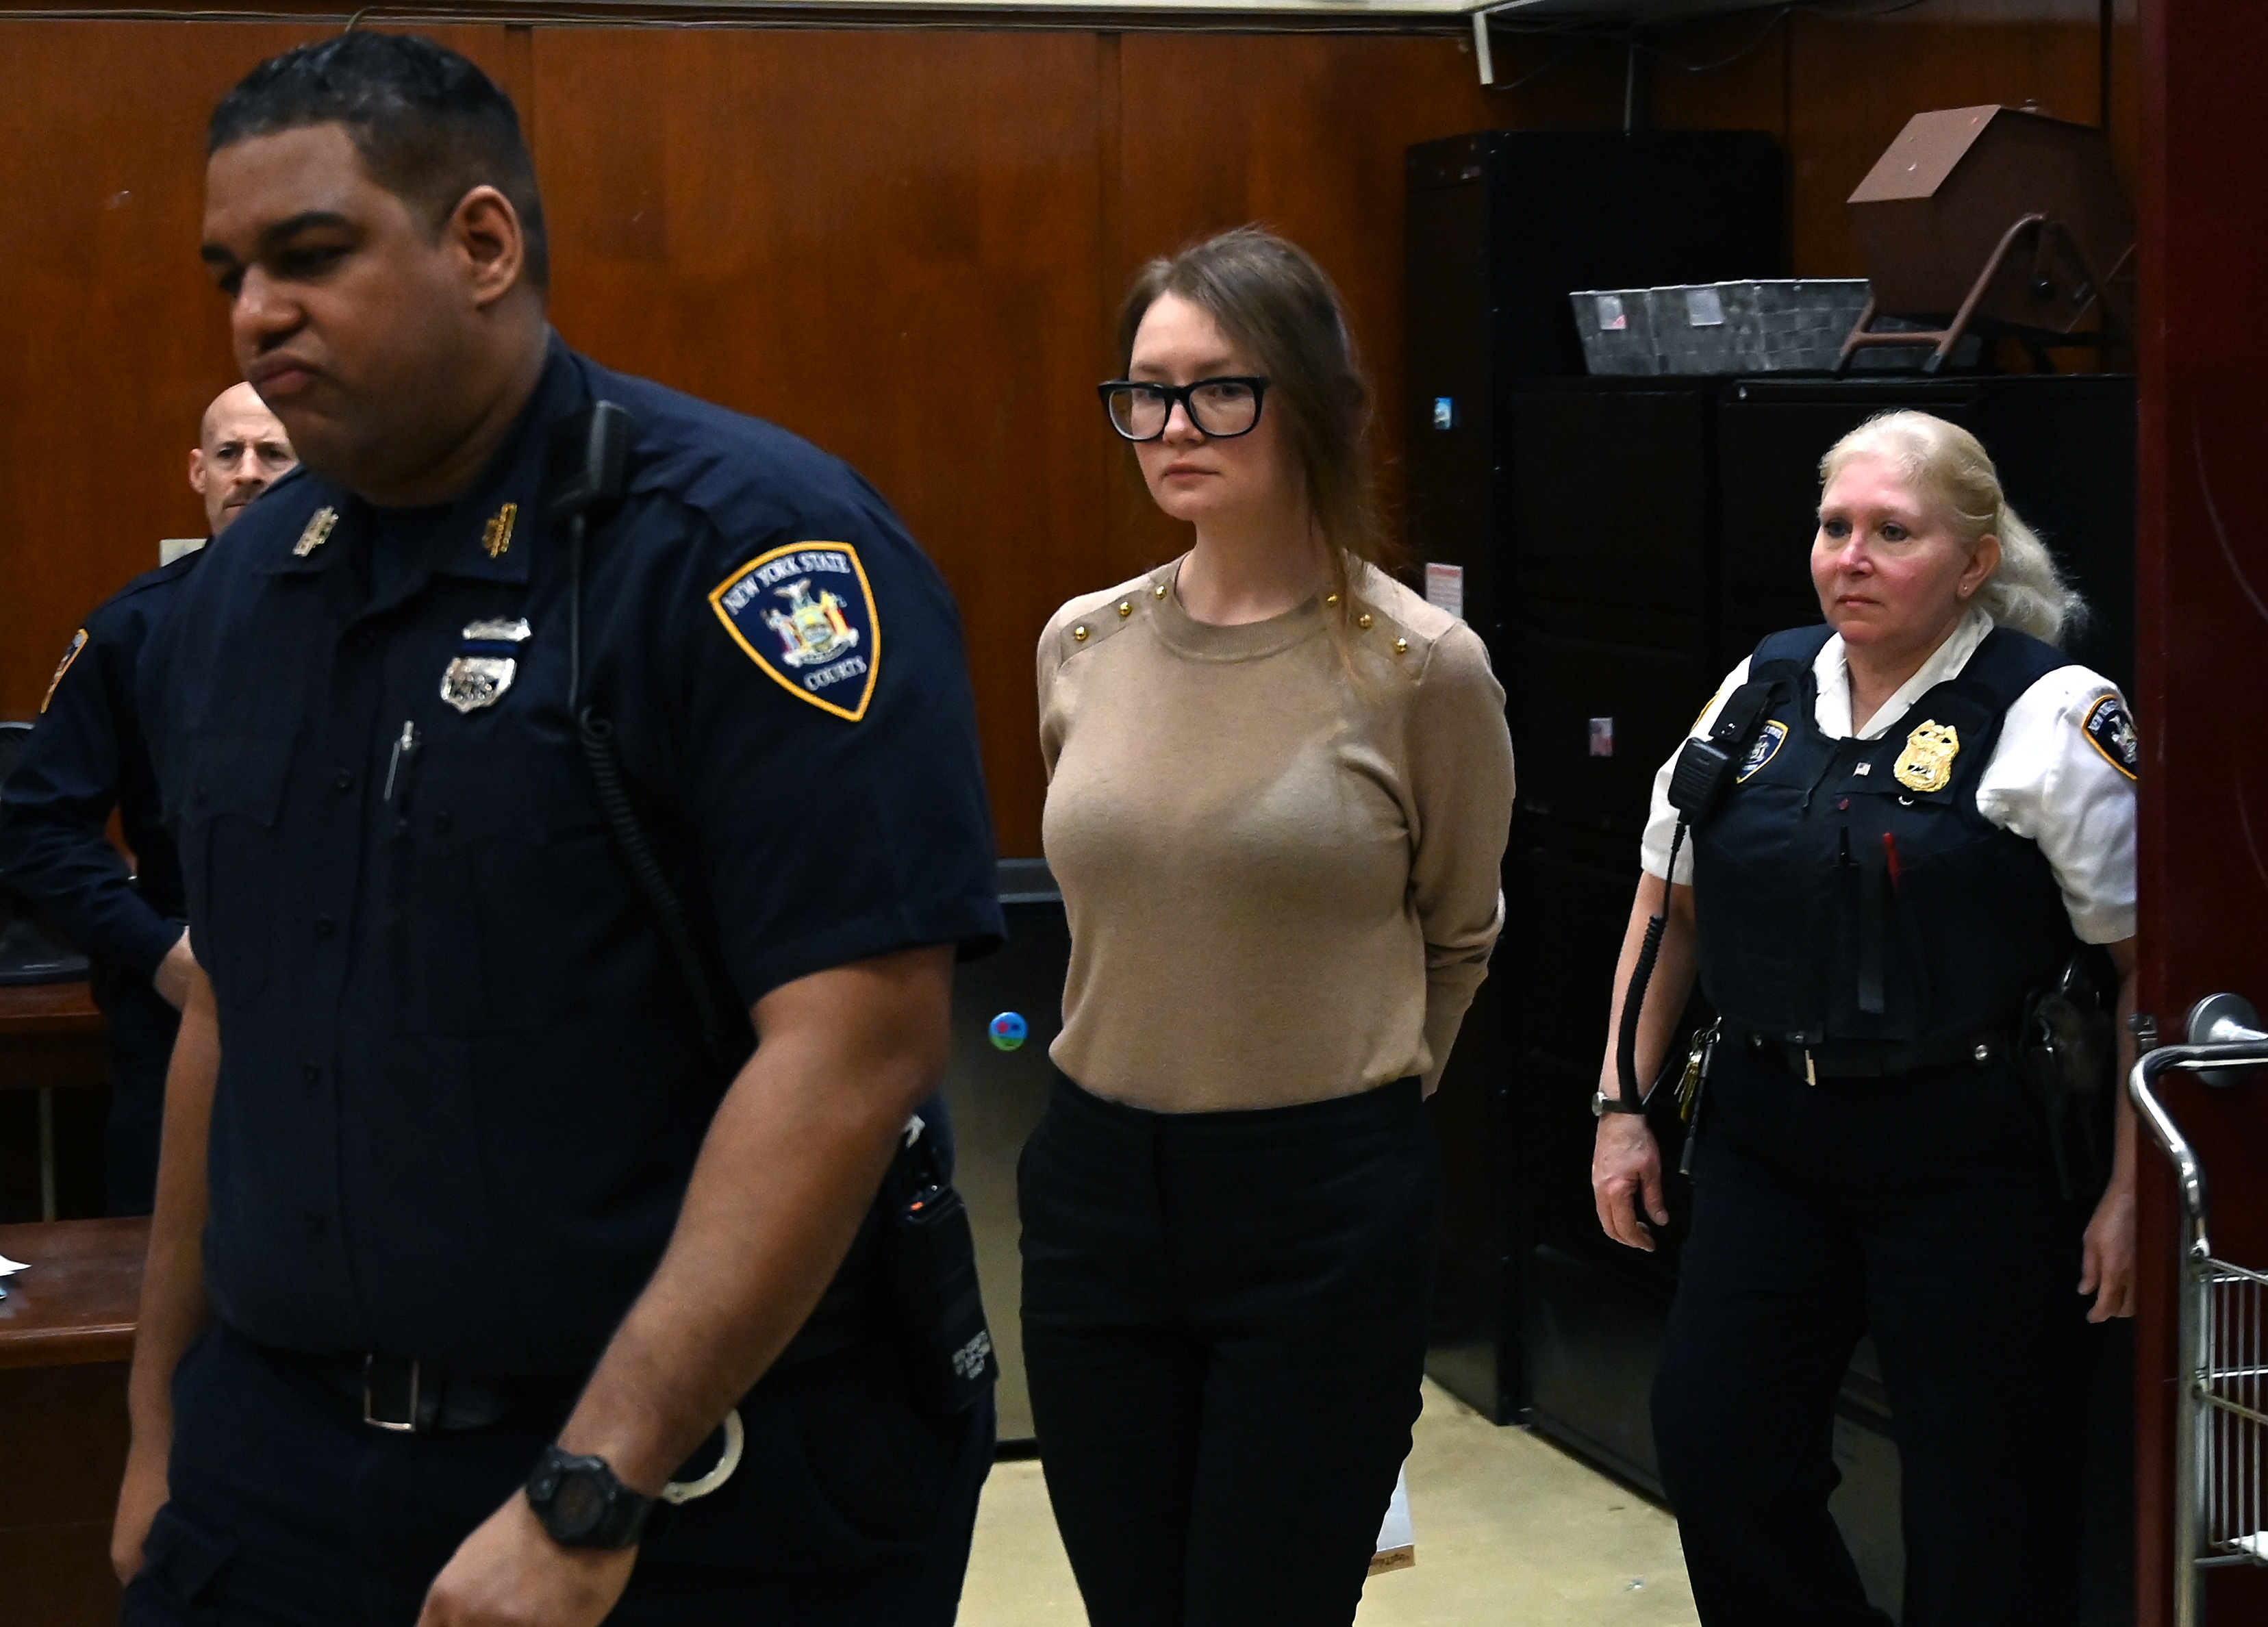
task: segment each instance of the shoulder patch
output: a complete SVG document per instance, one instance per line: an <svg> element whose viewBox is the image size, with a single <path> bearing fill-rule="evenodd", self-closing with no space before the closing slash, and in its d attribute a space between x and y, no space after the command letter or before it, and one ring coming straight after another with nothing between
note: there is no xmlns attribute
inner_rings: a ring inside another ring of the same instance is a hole
<svg viewBox="0 0 2268 1627"><path fill-rule="evenodd" d="M1744 783L1771 761L1788 736L1789 729L1785 723L1773 719L1766 722L1743 759L1736 776L1736 783Z"/></svg>
<svg viewBox="0 0 2268 1627"><path fill-rule="evenodd" d="M88 643L88 632L82 627L73 636L44 694L39 708L40 714L44 715L63 678Z"/></svg>
<svg viewBox="0 0 2268 1627"><path fill-rule="evenodd" d="M2111 766L2131 781L2138 781L2141 754L2139 736L2119 696L2113 692L2097 698L2086 714L2081 726L2090 744Z"/></svg>
<svg viewBox="0 0 2268 1627"><path fill-rule="evenodd" d="M879 666L880 627L870 585L854 546L841 542L809 540L775 548L742 564L708 594L709 601L727 633L760 669L791 693L827 712L853 722L862 719L873 696Z"/></svg>

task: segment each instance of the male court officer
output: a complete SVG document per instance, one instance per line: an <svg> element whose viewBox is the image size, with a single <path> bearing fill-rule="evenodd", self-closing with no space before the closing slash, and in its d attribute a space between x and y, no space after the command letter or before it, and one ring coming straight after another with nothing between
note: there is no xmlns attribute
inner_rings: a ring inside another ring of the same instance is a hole
<svg viewBox="0 0 2268 1627"><path fill-rule="evenodd" d="M256 67L212 116L202 254L228 303L237 354L304 458L203 569L145 664L143 693L183 856L199 962L175 1062L131 1399L136 1432L114 1541L131 1623L947 1623L953 1616L991 1432L990 1400L942 1417L916 1403L902 1359L834 1278L909 1118L941 1071L954 948L998 939L988 819L954 609L940 579L878 496L846 467L782 431L592 364L549 331L542 210L512 105L474 65L425 40L350 33ZM720 1060L643 876L666 885L729 996L739 1053ZM627 408L634 424L623 478L578 484L599 401ZM650 866L626 860L620 802L601 795L583 734L610 736ZM584 558L547 504L593 485L621 495L593 517ZM696 1490L723 1483L653 1518L665 1482Z"/></svg>
<svg viewBox="0 0 2268 1627"><path fill-rule="evenodd" d="M148 1214L152 1204L166 1071L193 966L177 851L161 821L158 788L133 688L140 653L201 557L202 549L136 578L91 614L68 645L18 767L0 788L0 874L95 962L94 991L107 1015L114 1090L106 1135L103 1201L110 1215ZM283 426L247 384L236 384L210 403L188 460L189 482L205 506L209 540L222 534L295 460ZM106 826L114 808L136 862L132 870L107 836Z"/></svg>

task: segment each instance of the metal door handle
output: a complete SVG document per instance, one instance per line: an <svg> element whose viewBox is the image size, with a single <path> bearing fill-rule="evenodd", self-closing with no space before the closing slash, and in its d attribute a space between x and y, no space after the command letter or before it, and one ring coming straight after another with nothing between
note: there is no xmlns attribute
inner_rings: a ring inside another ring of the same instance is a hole
<svg viewBox="0 0 2268 1627"><path fill-rule="evenodd" d="M2268 1042L2268 1032L2260 1028L2260 1018L2252 1005L2242 997L2227 992L2206 996L2191 1009L2186 1026L2191 1045L2225 1044L2257 1044Z"/></svg>

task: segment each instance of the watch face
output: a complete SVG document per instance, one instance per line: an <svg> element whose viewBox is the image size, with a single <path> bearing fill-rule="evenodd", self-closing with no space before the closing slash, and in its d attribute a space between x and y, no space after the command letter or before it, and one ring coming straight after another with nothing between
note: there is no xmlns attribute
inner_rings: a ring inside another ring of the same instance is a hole
<svg viewBox="0 0 2268 1627"><path fill-rule="evenodd" d="M608 1512L606 1494L597 1477L585 1471L568 1471L561 1475L556 1490L550 1500L553 1528L563 1537L578 1537L596 1530Z"/></svg>

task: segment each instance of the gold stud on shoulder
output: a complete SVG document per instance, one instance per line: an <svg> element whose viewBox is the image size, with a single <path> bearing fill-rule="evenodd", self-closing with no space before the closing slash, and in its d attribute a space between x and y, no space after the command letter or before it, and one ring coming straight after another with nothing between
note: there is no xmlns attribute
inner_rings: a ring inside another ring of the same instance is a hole
<svg viewBox="0 0 2268 1627"><path fill-rule="evenodd" d="M1339 602L1340 595L1336 593L1332 593L1325 597L1324 602L1327 607L1336 607Z"/></svg>
<svg viewBox="0 0 2268 1627"><path fill-rule="evenodd" d="M1394 648L1396 654L1407 654L1409 648L1407 638L1398 637L1394 642Z"/></svg>
<svg viewBox="0 0 2268 1627"><path fill-rule="evenodd" d="M1368 630L1373 625L1373 619L1367 612L1357 616L1357 627L1363 630Z"/></svg>
<svg viewBox="0 0 2268 1627"><path fill-rule="evenodd" d="M1118 615L1123 618L1130 617L1133 607L1130 600L1122 600L1116 607Z"/></svg>
<svg viewBox="0 0 2268 1627"><path fill-rule="evenodd" d="M1083 643L1090 637L1090 629L1086 624L1079 624L1072 629L1072 635L1075 640Z"/></svg>
<svg viewBox="0 0 2268 1627"><path fill-rule="evenodd" d="M1161 600L1166 596L1167 590L1167 585L1163 584L1153 585L1153 597Z"/></svg>

